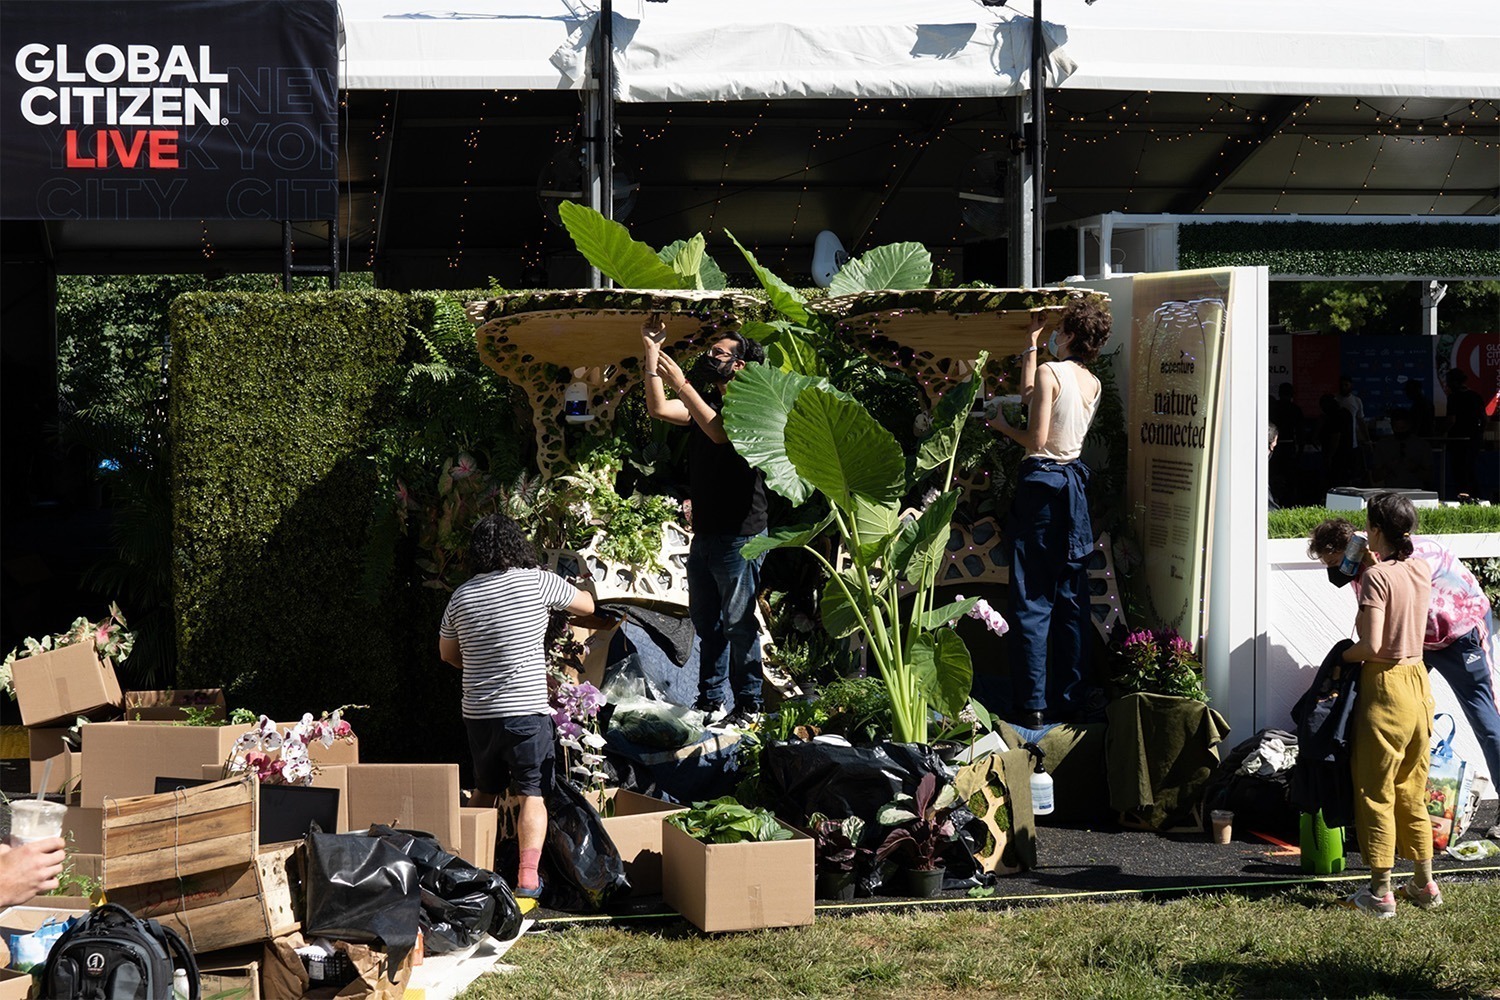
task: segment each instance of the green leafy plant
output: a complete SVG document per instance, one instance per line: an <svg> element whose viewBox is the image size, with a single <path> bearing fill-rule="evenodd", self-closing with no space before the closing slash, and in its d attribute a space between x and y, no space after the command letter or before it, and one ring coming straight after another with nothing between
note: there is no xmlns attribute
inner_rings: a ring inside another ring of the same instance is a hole
<svg viewBox="0 0 1500 1000"><path fill-rule="evenodd" d="M956 834L950 813L958 800L953 784L945 782L939 790L937 776L927 772L920 779L915 796L899 794L877 812L877 820L882 826L893 827L876 850L876 858L883 861L898 853L905 857L911 870L932 871L940 867L941 855Z"/></svg>
<svg viewBox="0 0 1500 1000"><path fill-rule="evenodd" d="M821 813L814 813L808 817L808 831L815 841L816 868L819 874L853 872L862 854L868 853L867 849L861 849L859 845L867 826L863 819L853 816L841 819L833 819Z"/></svg>
<svg viewBox="0 0 1500 1000"><path fill-rule="evenodd" d="M178 725L199 727L216 726L222 724L219 710L217 706L207 705L209 706L184 706L181 710L184 716L183 720L177 723Z"/></svg>
<svg viewBox="0 0 1500 1000"><path fill-rule="evenodd" d="M765 475L767 485L796 505L817 492L828 503L828 514L816 523L780 529L766 538L752 540L744 550L747 557L776 548L802 548L820 562L829 578L820 599L820 614L827 633L838 638L859 633L889 692L896 738L910 743L927 740L928 705L955 716L967 702L973 671L967 647L950 624L975 606L977 598L933 608L933 589L943 559L960 490L952 489L935 496L918 515L902 517L901 499L930 473L940 469L943 483L951 482L958 444L979 386L973 378L950 390L935 408L930 428L909 456L863 406L822 379L755 365L741 372L729 386L723 413L725 430L738 452ZM813 541L832 530L846 561L836 566ZM981 370L988 356L981 353L975 368ZM903 582L911 593L903 607Z"/></svg>
<svg viewBox="0 0 1500 1000"><path fill-rule="evenodd" d="M824 711L827 731L839 733L856 742L871 742L891 736L893 729L890 695L883 681L877 677L851 677L834 681L823 688L817 703Z"/></svg>
<svg viewBox="0 0 1500 1000"><path fill-rule="evenodd" d="M589 262L622 287L637 289L721 289L725 287L725 279L722 271L705 252L705 238L699 233L688 241L677 240L659 252L632 238L625 226L606 218L596 210L565 200L559 207L559 214L577 249Z"/></svg>
<svg viewBox="0 0 1500 1000"><path fill-rule="evenodd" d="M1203 682L1202 666L1188 641L1171 629L1158 632L1137 630L1125 636L1113 658L1111 683L1118 693L1143 692L1189 698L1206 703L1210 700Z"/></svg>
<svg viewBox="0 0 1500 1000"><path fill-rule="evenodd" d="M721 844L776 841L791 839L792 833L783 826L769 810L747 808L729 795L714 800L694 803L691 809L671 815L666 821L693 838L705 843Z"/></svg>
<svg viewBox="0 0 1500 1000"><path fill-rule="evenodd" d="M0 690L15 698L11 665L18 660L83 642L92 642L99 657L116 668L128 658L134 643L134 634L128 631L126 621L117 604L111 603L108 617L92 623L85 617L77 617L66 632L44 636L40 639L26 637L21 645L9 653L0 665Z"/></svg>

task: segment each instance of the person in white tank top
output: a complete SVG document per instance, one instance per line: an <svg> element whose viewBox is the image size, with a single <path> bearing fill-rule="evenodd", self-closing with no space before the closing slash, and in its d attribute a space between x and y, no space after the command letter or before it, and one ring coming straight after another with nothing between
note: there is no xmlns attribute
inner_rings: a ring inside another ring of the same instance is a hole
<svg viewBox="0 0 1500 1000"><path fill-rule="evenodd" d="M1090 470L1079 458L1085 438L1098 408L1102 386L1085 364L1096 359L1111 330L1108 308L1095 297L1077 299L1062 311L1054 353L1061 359L1038 366L1039 341L1055 310L1033 310L1028 346L1022 353L1022 399L1031 406L1026 429L1011 427L1001 411L988 424L1026 449L1006 530L1011 559L1011 581L1008 593L1011 683L991 692L992 708L1023 728L1037 730L1047 722L1076 718L1085 702L1090 604L1086 563L1094 544L1085 490Z"/></svg>

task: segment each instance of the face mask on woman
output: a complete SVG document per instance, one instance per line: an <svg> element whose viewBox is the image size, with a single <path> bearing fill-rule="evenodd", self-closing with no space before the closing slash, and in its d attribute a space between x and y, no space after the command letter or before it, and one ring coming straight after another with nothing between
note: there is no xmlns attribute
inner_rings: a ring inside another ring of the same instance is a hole
<svg viewBox="0 0 1500 1000"><path fill-rule="evenodd" d="M1047 347L1052 356L1060 359L1062 356L1062 347L1060 335L1060 328L1055 328L1048 339Z"/></svg>

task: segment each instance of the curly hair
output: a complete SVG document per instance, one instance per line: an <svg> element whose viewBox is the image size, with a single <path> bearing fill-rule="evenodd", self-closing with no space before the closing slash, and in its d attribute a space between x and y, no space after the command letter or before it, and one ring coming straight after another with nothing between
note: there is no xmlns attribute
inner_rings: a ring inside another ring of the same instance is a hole
<svg viewBox="0 0 1500 1000"><path fill-rule="evenodd" d="M1344 518L1331 518L1319 523L1310 534L1307 552L1310 558L1321 560L1334 553L1343 553L1355 531L1353 524Z"/></svg>
<svg viewBox="0 0 1500 1000"><path fill-rule="evenodd" d="M1090 362L1096 359L1111 333L1112 318L1107 306L1094 297L1083 297L1071 301L1064 311L1061 324L1062 332L1070 338L1069 352L1085 362Z"/></svg>
<svg viewBox="0 0 1500 1000"><path fill-rule="evenodd" d="M469 562L475 573L487 573L520 568L536 568L539 562L535 548L512 519L502 514L497 513L486 516L476 523L470 537Z"/></svg>
<svg viewBox="0 0 1500 1000"><path fill-rule="evenodd" d="M1388 492L1375 495L1368 500L1367 521L1370 527L1379 529L1385 541L1392 549L1392 555L1397 560L1405 560L1413 554L1414 548L1410 534L1416 529L1418 520L1415 507L1407 497L1401 494Z"/></svg>

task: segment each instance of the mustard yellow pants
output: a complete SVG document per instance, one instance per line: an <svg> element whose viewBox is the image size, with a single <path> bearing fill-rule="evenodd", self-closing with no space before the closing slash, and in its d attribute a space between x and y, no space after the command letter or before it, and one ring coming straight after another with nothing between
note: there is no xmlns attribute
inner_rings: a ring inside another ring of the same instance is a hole
<svg viewBox="0 0 1500 1000"><path fill-rule="evenodd" d="M1429 745L1434 704L1424 663L1365 662L1362 667L1350 728L1356 830L1364 860L1371 869L1391 869L1398 853L1414 862L1432 858L1432 825L1426 807L1426 787L1430 756Z"/></svg>

